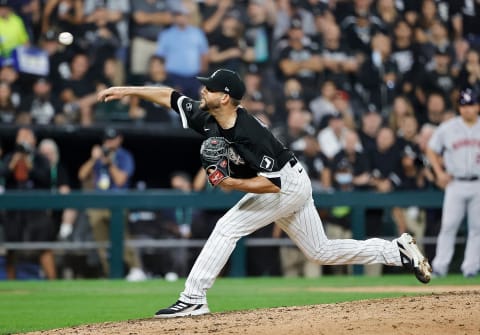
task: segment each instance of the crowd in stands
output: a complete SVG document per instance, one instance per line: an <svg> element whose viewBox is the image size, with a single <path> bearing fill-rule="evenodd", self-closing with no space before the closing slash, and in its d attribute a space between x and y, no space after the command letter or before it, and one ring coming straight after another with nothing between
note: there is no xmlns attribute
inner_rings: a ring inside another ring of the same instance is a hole
<svg viewBox="0 0 480 335"><path fill-rule="evenodd" d="M76 125L87 127L100 123L119 121L135 124L161 123L181 128L178 115L152 103L133 98L107 103L97 103L96 92L111 85L169 85L194 98L199 98L200 83L194 77L209 74L219 68L228 68L240 73L246 84L246 93L241 105L270 127L273 133L295 152L308 171L316 191L375 190L379 192L438 188L425 155L425 149L430 137L440 123L456 115L457 96L460 88L480 89L480 2L465 0L202 0L0 0L0 124L17 126ZM389 213L396 227L396 235L410 230L421 238L425 233L435 235L439 226L438 211L413 208L393 208ZM324 223L339 227L333 237L348 237L350 208L337 207L321 212ZM385 221L385 210L368 211L368 222ZM73 33L73 45L64 45L58 41L58 34L65 31ZM378 224L367 226L368 235L379 235ZM175 229L172 236L190 236ZM192 183L194 178L179 174ZM188 189L201 190L193 184Z"/></svg>

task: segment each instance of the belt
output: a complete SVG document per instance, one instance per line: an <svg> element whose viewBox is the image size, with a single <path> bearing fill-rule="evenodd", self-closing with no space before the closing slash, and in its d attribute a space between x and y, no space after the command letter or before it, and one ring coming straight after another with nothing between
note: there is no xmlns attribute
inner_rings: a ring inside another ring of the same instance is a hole
<svg viewBox="0 0 480 335"><path fill-rule="evenodd" d="M293 167L298 163L298 161L297 159L294 155L288 162L292 168Z"/></svg>
<svg viewBox="0 0 480 335"><path fill-rule="evenodd" d="M480 177L478 176L472 176L468 177L454 177L455 180L464 181L475 181L480 179Z"/></svg>

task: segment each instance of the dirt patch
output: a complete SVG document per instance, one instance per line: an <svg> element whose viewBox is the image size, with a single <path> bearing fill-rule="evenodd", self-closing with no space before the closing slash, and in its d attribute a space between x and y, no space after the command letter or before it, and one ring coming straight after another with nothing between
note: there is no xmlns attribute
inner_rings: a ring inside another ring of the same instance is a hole
<svg viewBox="0 0 480 335"><path fill-rule="evenodd" d="M153 319L130 320L123 322L113 322L81 326L65 329L28 333L32 335L77 335L81 334L110 335L156 335L160 334L171 335L235 334L250 335L264 334L269 335L355 335L386 334L417 335L446 334L453 335L480 334L480 291L469 286L470 291L463 291L461 287L452 287L452 292L431 293L433 287L429 289L430 293L420 296L389 299L376 299L342 303L295 307L286 307L237 312L219 313L199 317L161 320ZM405 287L406 291L411 292L411 287ZM403 288L398 286L396 292ZM380 291L386 288L376 288ZM353 288L356 292L360 288Z"/></svg>

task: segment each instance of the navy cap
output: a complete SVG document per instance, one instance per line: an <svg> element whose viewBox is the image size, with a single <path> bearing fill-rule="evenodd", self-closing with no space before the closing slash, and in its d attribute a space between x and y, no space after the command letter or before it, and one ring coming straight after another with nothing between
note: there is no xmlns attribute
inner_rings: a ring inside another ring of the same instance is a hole
<svg viewBox="0 0 480 335"><path fill-rule="evenodd" d="M113 139L119 136L121 136L120 135L119 131L114 128L109 127L105 129L104 132L103 138L104 140Z"/></svg>
<svg viewBox="0 0 480 335"><path fill-rule="evenodd" d="M469 105L473 105L478 103L478 97L475 91L470 88L467 88L462 90L461 89L458 102L460 106Z"/></svg>
<svg viewBox="0 0 480 335"><path fill-rule="evenodd" d="M229 95L233 98L239 100L242 98L245 93L245 85L236 72L226 69L218 69L208 77L196 77L209 91L214 92L223 92Z"/></svg>

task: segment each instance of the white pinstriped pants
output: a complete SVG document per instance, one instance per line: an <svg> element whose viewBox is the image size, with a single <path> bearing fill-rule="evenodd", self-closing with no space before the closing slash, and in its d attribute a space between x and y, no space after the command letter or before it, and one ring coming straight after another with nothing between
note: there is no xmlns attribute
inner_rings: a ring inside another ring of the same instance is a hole
<svg viewBox="0 0 480 335"><path fill-rule="evenodd" d="M277 223L289 236L292 240L305 254L308 258L321 264L331 265L380 263L388 265L402 266L399 250L395 242L374 238L363 241L349 239L329 240L326 236L319 216L313 202L311 184L306 172L299 162L293 167L288 163L280 170L282 185L281 193L256 194L248 193L219 220L197 259L187 279L184 290L180 296L180 300L188 303L203 304L207 302L206 294L233 251L239 239L273 222Z"/></svg>

